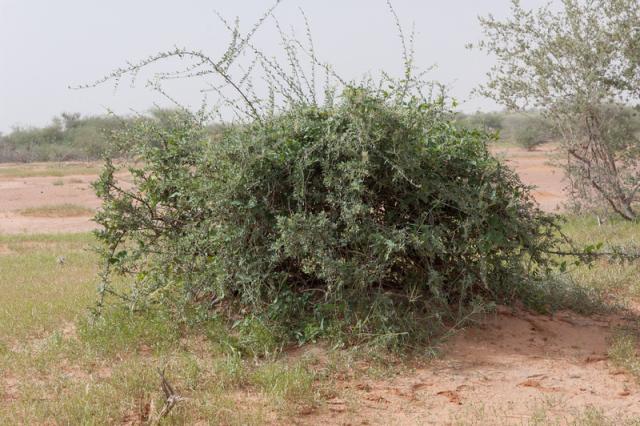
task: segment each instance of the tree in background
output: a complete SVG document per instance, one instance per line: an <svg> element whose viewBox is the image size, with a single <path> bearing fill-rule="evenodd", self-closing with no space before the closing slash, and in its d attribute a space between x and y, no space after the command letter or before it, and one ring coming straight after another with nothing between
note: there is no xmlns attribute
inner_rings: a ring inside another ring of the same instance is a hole
<svg viewBox="0 0 640 426"><path fill-rule="evenodd" d="M503 124L504 118L504 114L497 112L484 112L478 111L472 114L457 113L456 121L463 127L469 129L477 129L492 132L497 132L503 130L504 126Z"/></svg>
<svg viewBox="0 0 640 426"><path fill-rule="evenodd" d="M625 219L634 220L640 215L634 206L640 195L640 146L634 113L628 106L639 101L640 93L640 3L636 0L562 0L560 11L554 11L548 6L532 11L524 10L518 0L512 0L511 18L501 21L491 16L480 19L485 37L477 47L497 56L497 64L490 70L488 83L479 89L480 93L496 101L511 110L538 109L549 119L560 136L561 144L567 155L566 171L570 181L571 194L577 206L592 206L604 203Z"/></svg>
<svg viewBox="0 0 640 426"><path fill-rule="evenodd" d="M145 115L119 117L111 114L82 117L80 113L63 113L58 117L54 117L51 123L42 127L17 127L5 135L0 134L0 162L68 161L89 161L101 159L110 148L111 134L135 123L155 123L161 128L167 128L171 126L170 118L185 113L179 110L172 109L154 108ZM211 137L215 137L220 131L220 125L210 124L207 131ZM118 153L109 152L109 155L118 155Z"/></svg>
<svg viewBox="0 0 640 426"><path fill-rule="evenodd" d="M510 133L509 138L519 145L530 151L545 143L552 141L557 137L553 130L553 126L537 112L526 112L528 113L519 114L509 117L508 121Z"/></svg>

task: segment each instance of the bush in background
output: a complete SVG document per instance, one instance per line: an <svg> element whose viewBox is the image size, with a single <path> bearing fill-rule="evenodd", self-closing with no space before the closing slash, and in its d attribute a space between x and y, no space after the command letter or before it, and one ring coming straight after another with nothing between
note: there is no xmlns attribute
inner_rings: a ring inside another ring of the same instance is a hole
<svg viewBox="0 0 640 426"><path fill-rule="evenodd" d="M508 119L509 127L509 131L508 135L509 139L518 145L528 150L532 150L545 143L553 141L556 135L550 122L544 119L541 115L534 112L520 114L515 114Z"/></svg>
<svg viewBox="0 0 640 426"><path fill-rule="evenodd" d="M77 113L64 113L53 119L51 124L43 127L16 128L6 135L0 135L0 162L74 161L91 161L103 158L110 146L113 132L122 130L128 125L139 122L154 121L167 126L166 117L178 112L168 109L153 109L147 116L131 117L118 117L111 115L93 116L83 117ZM211 127L212 132L216 131L216 127Z"/></svg>
<svg viewBox="0 0 640 426"><path fill-rule="evenodd" d="M459 125L468 129L476 129L491 132L500 132L504 127L505 114L500 112L483 112L479 111L472 114L457 113L456 117L456 121Z"/></svg>
<svg viewBox="0 0 640 426"><path fill-rule="evenodd" d="M497 133L499 141L516 144L528 150L532 150L545 143L556 141L558 139L558 135L552 123L536 111L527 111L519 113L499 112L477 112L472 114L456 113L456 123L465 128Z"/></svg>

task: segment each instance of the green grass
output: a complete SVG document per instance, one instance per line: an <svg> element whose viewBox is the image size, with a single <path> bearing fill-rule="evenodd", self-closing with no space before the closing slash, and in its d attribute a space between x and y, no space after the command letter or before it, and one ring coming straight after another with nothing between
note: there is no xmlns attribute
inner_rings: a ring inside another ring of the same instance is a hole
<svg viewBox="0 0 640 426"><path fill-rule="evenodd" d="M38 163L34 164L28 164L17 166L0 166L0 178L14 178L37 177L62 177L72 175L97 175L100 170L100 166L91 164L65 163Z"/></svg>
<svg viewBox="0 0 640 426"><path fill-rule="evenodd" d="M66 203L64 204L50 205L28 208L19 211L20 214L24 216L35 217L68 217L91 216L96 212L92 209L79 205Z"/></svg>
<svg viewBox="0 0 640 426"><path fill-rule="evenodd" d="M618 301L623 303L640 296L640 282L637 278L640 274L640 262L616 262L601 258L592 264L571 268L571 274L574 280L584 287L598 291L605 292L614 297ZM570 218L563 230L580 246L592 244L603 243L603 250L610 246L640 246L640 224L622 220L615 217L609 217L603 225L598 225L596 215Z"/></svg>
<svg viewBox="0 0 640 426"><path fill-rule="evenodd" d="M72 235L0 236L0 245L2 249L0 256L0 293L2 300L0 304L0 342L7 344L9 340L18 340L30 336L42 337L60 327L67 321L72 321L90 305L95 296L95 283L97 256L88 250L93 241L93 236L85 234L70 234ZM60 257L64 257L64 264L57 262Z"/></svg>
<svg viewBox="0 0 640 426"><path fill-rule="evenodd" d="M108 307L97 320L89 313L96 300L97 255L88 249L95 241L91 234L69 234L65 235L36 235L0 236L0 296L0 424L108 424L149 422L162 409L163 401L157 368L166 369L166 376L179 394L187 398L176 406L166 424L192 424L202 420L212 424L264 424L267 417L295 415L300 404L315 404L315 373L303 363L286 363L239 355L246 347L255 347L255 354L261 351L264 337L257 327L247 326L244 334L231 338L224 323L213 321L189 328L161 309L145 313L134 313L122 307ZM250 396L251 402L238 411L236 404ZM244 345L239 350L232 343Z"/></svg>
<svg viewBox="0 0 640 426"><path fill-rule="evenodd" d="M314 375L301 363L290 365L282 362L280 363L268 363L256 370L252 376L252 381L264 392L268 395L276 399L280 404L293 403L299 404L304 403L311 405L314 403Z"/></svg>

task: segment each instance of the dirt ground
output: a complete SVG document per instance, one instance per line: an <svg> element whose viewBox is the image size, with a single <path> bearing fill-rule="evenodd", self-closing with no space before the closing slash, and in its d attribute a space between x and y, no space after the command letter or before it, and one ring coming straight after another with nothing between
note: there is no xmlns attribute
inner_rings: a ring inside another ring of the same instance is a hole
<svg viewBox="0 0 640 426"><path fill-rule="evenodd" d="M90 216L58 217L37 217L20 214L24 209L67 204L77 205L95 209L99 206L99 202L90 185L95 176L70 175L62 177L0 177L0 233L7 234L25 233L82 232L88 231L96 227Z"/></svg>
<svg viewBox="0 0 640 426"><path fill-rule="evenodd" d="M564 191L566 184L564 181L563 171L551 164L559 154L556 146L549 144L544 145L533 151L528 151L518 147L497 147L491 150L497 157L502 159L511 167L516 170L520 178L525 184L535 186L533 193L536 200L540 205L543 210L551 212L561 210L563 204L566 200L566 195Z"/></svg>
<svg viewBox="0 0 640 426"><path fill-rule="evenodd" d="M329 401L328 408L303 420L303 424L439 425L446 424L508 425L517 424L572 424L591 406L609 418L618 419L640 416L640 395L637 382L625 372L610 366L607 355L611 329L627 321L620 316L585 318L565 311L551 316L533 315L524 311L499 308L497 313L486 316L477 326L458 334L445 346L441 357L436 361L390 380L343 381L340 385L341 390L348 390L353 399ZM534 423L536 414L545 416Z"/></svg>
<svg viewBox="0 0 640 426"><path fill-rule="evenodd" d="M15 169L21 166L16 164L0 164L0 234L39 233L54 233L85 232L96 228L96 224L91 219L90 215L59 217L52 216L44 217L23 214L23 210L50 206L69 205L86 207L90 209L97 209L100 203L91 187L91 182L96 179L96 175L80 175L72 174L61 176L29 176L25 177L2 174L3 170ZM35 166L30 165L29 170ZM66 163L67 168L71 163Z"/></svg>

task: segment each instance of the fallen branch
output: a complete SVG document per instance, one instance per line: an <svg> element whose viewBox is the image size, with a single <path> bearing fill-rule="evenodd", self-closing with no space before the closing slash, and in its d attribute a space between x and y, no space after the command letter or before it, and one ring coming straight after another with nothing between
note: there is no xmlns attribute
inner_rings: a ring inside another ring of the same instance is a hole
<svg viewBox="0 0 640 426"><path fill-rule="evenodd" d="M154 425L158 424L160 420L168 415L173 408L177 403L186 399L175 393L173 388L166 378L163 370L158 369L158 373L160 377L161 381L161 387L163 392L165 396L165 402L163 407L159 414L150 423Z"/></svg>

